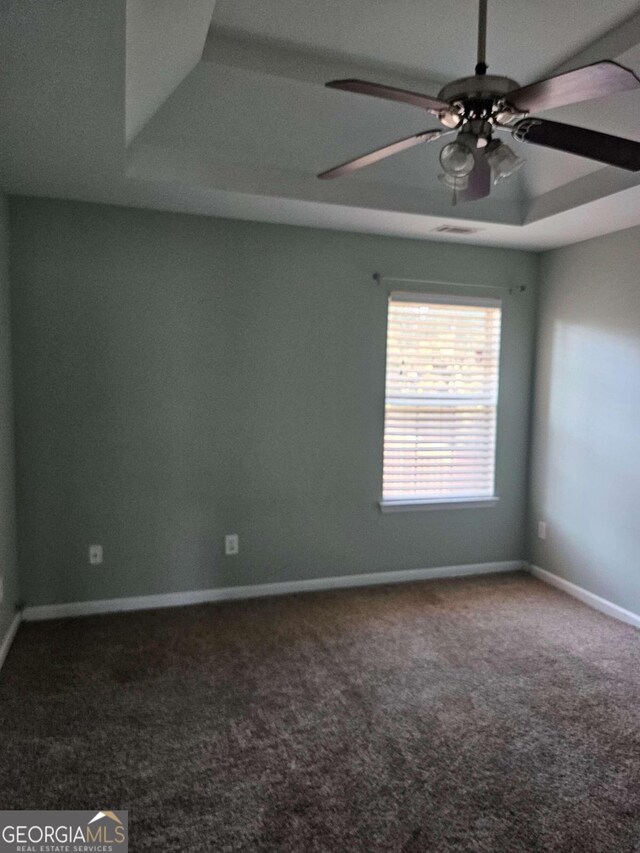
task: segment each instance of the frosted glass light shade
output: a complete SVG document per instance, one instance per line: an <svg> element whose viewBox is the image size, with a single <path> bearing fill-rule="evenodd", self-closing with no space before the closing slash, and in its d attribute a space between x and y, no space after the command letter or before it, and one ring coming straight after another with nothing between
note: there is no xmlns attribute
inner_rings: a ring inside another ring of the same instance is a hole
<svg viewBox="0 0 640 853"><path fill-rule="evenodd" d="M486 149L486 156L491 166L493 173L493 183L497 184L509 177L522 167L526 161L522 158L518 157L512 149L507 145L498 141L493 141Z"/></svg>
<svg viewBox="0 0 640 853"><path fill-rule="evenodd" d="M455 192L464 190L468 187L469 181L469 175L464 175L459 177L446 174L447 173L443 173L438 176L438 180L443 184Z"/></svg>
<svg viewBox="0 0 640 853"><path fill-rule="evenodd" d="M445 174L451 177L461 178L469 175L473 169L474 165L474 158L472 150L466 145L458 140L444 146L439 154L440 163Z"/></svg>

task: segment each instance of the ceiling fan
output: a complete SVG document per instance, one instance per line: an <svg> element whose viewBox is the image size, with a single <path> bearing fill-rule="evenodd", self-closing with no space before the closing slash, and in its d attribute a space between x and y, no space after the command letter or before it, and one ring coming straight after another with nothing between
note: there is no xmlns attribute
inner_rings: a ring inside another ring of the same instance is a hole
<svg viewBox="0 0 640 853"><path fill-rule="evenodd" d="M335 178L350 173L419 144L431 142L447 134L457 132L456 140L445 145L439 155L442 172L438 179L452 190L454 205L458 196L463 200L476 200L490 195L491 182L498 183L511 175L525 162L505 143L493 137L495 132L510 132L515 139L588 158L631 171L640 171L640 142L549 120L529 117L533 113L639 88L640 79L630 70L609 59L522 87L510 78L487 74L486 47L487 0L479 0L478 53L474 76L458 79L446 85L436 97L356 79L337 80L326 83L328 87L404 103L421 108L436 116L445 129L426 130L351 160L318 175L322 179Z"/></svg>

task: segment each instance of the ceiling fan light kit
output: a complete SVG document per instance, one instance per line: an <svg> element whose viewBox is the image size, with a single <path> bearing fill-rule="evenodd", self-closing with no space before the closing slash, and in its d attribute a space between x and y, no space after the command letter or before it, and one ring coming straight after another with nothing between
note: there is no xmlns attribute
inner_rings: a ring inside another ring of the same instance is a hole
<svg viewBox="0 0 640 853"><path fill-rule="evenodd" d="M498 140L493 140L486 148L485 155L490 164L492 170L494 185L508 178L521 168L526 163L525 159L520 157L506 144Z"/></svg>
<svg viewBox="0 0 640 853"><path fill-rule="evenodd" d="M453 176L446 173L440 173L437 178L443 185L452 190L452 205L456 206L458 198L463 191L468 191L469 185L469 175L459 176Z"/></svg>
<svg viewBox="0 0 640 853"><path fill-rule="evenodd" d="M473 169L475 164L473 148L459 138L455 141L449 143L442 148L439 157L440 163L445 173L450 176L460 178L468 176Z"/></svg>
<svg viewBox="0 0 640 853"><path fill-rule="evenodd" d="M468 202L490 195L491 184L497 184L513 175L526 161L500 140L492 138L495 132L508 132L519 142L530 143L599 161L605 164L633 171L640 171L640 142L561 123L530 117L532 111L541 111L640 88L640 79L630 70L609 59L522 87L511 78L488 74L485 56L487 12L487 0L479 0L478 52L475 75L453 81L442 88L437 97L355 79L330 81L328 87L404 103L424 109L437 118L444 129L427 130L349 161L318 175L322 179L329 179L350 173L407 149L457 131L457 138L443 147L439 158L443 173L439 177L440 182L453 190L453 204L459 196Z"/></svg>
<svg viewBox="0 0 640 853"><path fill-rule="evenodd" d="M468 188L469 182L469 178L468 174L459 176L453 175L446 173L442 173L438 175L438 179L441 183L454 191L455 193Z"/></svg>

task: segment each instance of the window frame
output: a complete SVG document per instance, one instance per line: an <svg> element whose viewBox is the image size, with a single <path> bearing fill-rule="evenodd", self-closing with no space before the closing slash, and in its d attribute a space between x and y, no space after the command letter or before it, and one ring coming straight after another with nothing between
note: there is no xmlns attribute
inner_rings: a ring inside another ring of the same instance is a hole
<svg viewBox="0 0 640 853"><path fill-rule="evenodd" d="M385 351L385 380L383 434L382 489L384 490L384 441L386 433L387 381L390 307L393 301L418 302L445 305L466 305L484 307L495 307L500 309L499 339L495 412L495 423L493 453L493 495L445 496L433 498L410 497L396 498L384 498L384 491L378 503L380 510L384 513L391 513L407 511L490 508L496 506L500 499L497 488L498 419L501 379L504 306L501 298L487 295L455 295L429 290L419 291L392 291L388 293Z"/></svg>

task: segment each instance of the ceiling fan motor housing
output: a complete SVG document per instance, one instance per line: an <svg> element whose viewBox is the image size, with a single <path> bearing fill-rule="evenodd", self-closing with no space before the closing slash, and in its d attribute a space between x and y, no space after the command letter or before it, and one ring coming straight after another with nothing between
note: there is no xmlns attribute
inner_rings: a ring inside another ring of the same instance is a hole
<svg viewBox="0 0 640 853"><path fill-rule="evenodd" d="M494 75L476 75L455 80L443 87L439 93L438 98L451 104L454 108L457 122L481 119L488 120L500 112L504 112L504 106L507 100L506 94L519 88L519 84L510 78ZM450 125L447 121L443 119L443 124Z"/></svg>

